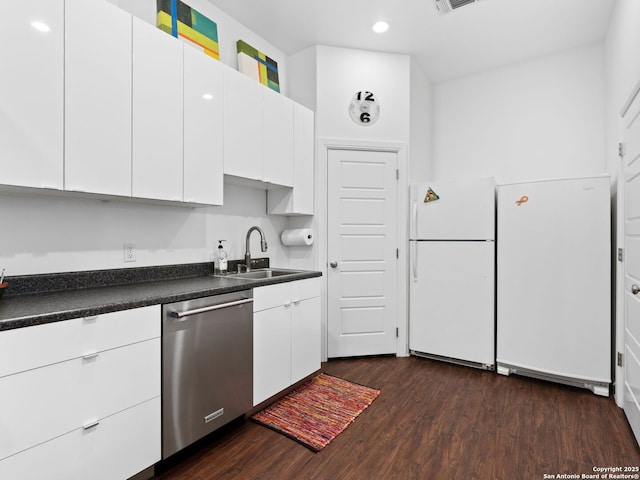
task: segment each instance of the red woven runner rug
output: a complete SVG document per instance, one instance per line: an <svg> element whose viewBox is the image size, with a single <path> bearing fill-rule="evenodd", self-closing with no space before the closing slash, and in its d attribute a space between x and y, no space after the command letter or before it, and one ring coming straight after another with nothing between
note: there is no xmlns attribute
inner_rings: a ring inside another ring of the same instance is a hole
<svg viewBox="0 0 640 480"><path fill-rule="evenodd" d="M322 449L353 422L357 416L369 406L381 392L379 390L360 385L335 377L321 373L284 397L254 415L253 420L295 440L316 452Z"/></svg>

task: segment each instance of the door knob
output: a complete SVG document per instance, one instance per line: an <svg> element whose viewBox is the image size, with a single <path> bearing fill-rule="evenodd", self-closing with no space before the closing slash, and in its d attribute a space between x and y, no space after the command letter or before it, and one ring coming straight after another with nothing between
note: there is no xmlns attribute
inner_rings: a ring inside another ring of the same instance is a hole
<svg viewBox="0 0 640 480"><path fill-rule="evenodd" d="M330 267L332 268L336 268L338 264L338 262L337 261L334 261L330 262Z"/></svg>
<svg viewBox="0 0 640 480"><path fill-rule="evenodd" d="M640 287L638 285L634 284L631 286L631 290L632 294L637 295L639 292L640 294Z"/></svg>

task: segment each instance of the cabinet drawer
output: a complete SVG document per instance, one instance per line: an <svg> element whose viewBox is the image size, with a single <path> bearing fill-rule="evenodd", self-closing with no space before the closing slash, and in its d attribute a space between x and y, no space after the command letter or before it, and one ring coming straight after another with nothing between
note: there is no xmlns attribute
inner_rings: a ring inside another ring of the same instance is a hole
<svg viewBox="0 0 640 480"><path fill-rule="evenodd" d="M98 420L160 395L160 338L106 351L88 359L78 358L9 376L0 379L0 396L3 408L0 412L0 423L2 430L0 437L0 459Z"/></svg>
<svg viewBox="0 0 640 480"><path fill-rule="evenodd" d="M160 336L161 305L155 305L147 307L127 310L88 317L0 332L0 377L82 356L88 354L121 346Z"/></svg>
<svg viewBox="0 0 640 480"><path fill-rule="evenodd" d="M295 302L306 299L320 296L320 277L314 277L314 278L299 280L278 284L254 288L254 312L289 304Z"/></svg>
<svg viewBox="0 0 640 480"><path fill-rule="evenodd" d="M99 424L89 429L78 428L57 438L0 461L0 478L16 480L30 480L38 478L53 480L109 480L129 478L160 460L160 397L148 401L101 420Z"/></svg>
<svg viewBox="0 0 640 480"><path fill-rule="evenodd" d="M283 305L290 302L290 283L282 283L278 284L270 285L255 288L253 289L254 301L254 312L256 312Z"/></svg>
<svg viewBox="0 0 640 480"><path fill-rule="evenodd" d="M321 296L320 295L320 277L315 277L313 278L305 279L293 282L291 282L292 291L290 301L298 301Z"/></svg>

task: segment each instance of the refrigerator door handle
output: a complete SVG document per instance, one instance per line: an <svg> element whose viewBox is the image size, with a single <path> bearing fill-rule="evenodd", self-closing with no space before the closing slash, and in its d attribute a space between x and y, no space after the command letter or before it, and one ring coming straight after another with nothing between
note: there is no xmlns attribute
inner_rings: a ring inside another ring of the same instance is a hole
<svg viewBox="0 0 640 480"><path fill-rule="evenodd" d="M418 259L418 242L413 240L412 245L412 250L411 254L412 262L412 280L415 282L419 281L418 280L418 271L417 267Z"/></svg>

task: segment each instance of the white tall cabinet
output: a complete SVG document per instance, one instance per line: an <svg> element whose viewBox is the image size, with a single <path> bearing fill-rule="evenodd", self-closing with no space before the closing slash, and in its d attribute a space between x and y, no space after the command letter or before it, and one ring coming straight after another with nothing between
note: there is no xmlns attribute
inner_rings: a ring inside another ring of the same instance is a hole
<svg viewBox="0 0 640 480"><path fill-rule="evenodd" d="M315 132L314 111L294 102L293 109L293 161L292 165L293 179L293 187L272 189L268 191L268 210L269 214L292 215L312 215L314 211L314 146Z"/></svg>
<svg viewBox="0 0 640 480"><path fill-rule="evenodd" d="M189 45L184 45L184 202L218 205L223 205L223 169L224 165L223 154L223 109L224 105L223 66Z"/></svg>
<svg viewBox="0 0 640 480"><path fill-rule="evenodd" d="M47 0L33 0L28 2L21 1L3 2L3 16L6 20L0 30L0 63L4 72L0 77L0 160L0 182L4 184L41 188L63 189L63 133L64 3Z"/></svg>
<svg viewBox="0 0 640 480"><path fill-rule="evenodd" d="M292 186L294 166L293 162L294 138L294 102L288 98L268 88L261 87L262 93L262 181L269 183L287 186Z"/></svg>
<svg viewBox="0 0 640 480"><path fill-rule="evenodd" d="M127 196L131 196L131 108L132 94L131 87L132 65L131 54L132 32L132 16L105 0L66 0L65 30L66 34L64 62L65 74L65 189L69 190Z"/></svg>
<svg viewBox="0 0 640 480"><path fill-rule="evenodd" d="M132 87L132 196L138 197L179 201L183 201L183 44L156 27L134 17L133 22L133 41L132 48L133 64Z"/></svg>
<svg viewBox="0 0 640 480"><path fill-rule="evenodd" d="M262 117L261 85L253 79L231 69L224 70L224 173L230 175L247 179L261 180L262 174L262 153L261 149Z"/></svg>

